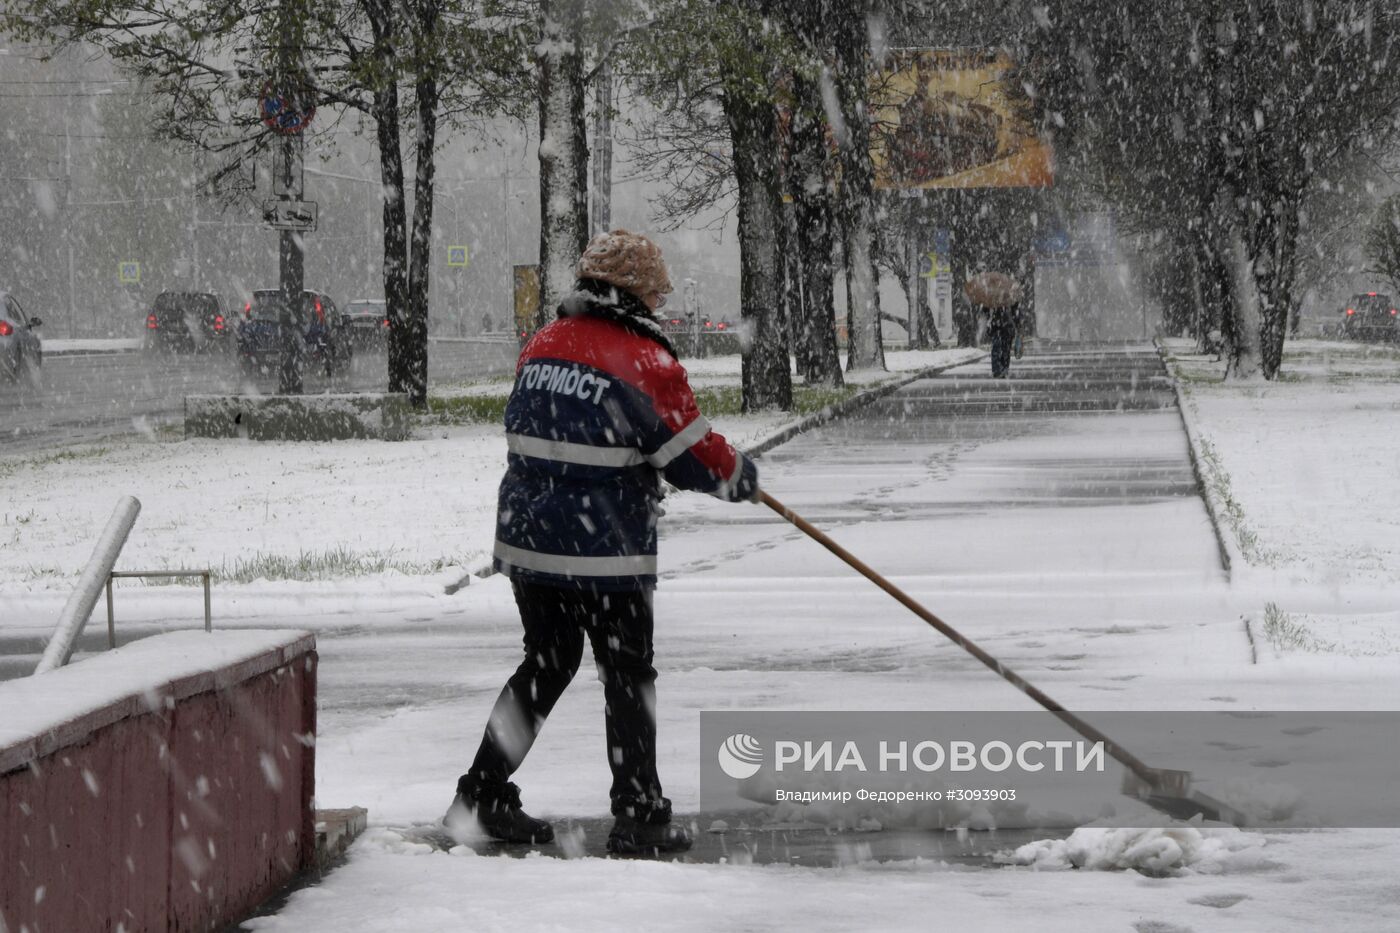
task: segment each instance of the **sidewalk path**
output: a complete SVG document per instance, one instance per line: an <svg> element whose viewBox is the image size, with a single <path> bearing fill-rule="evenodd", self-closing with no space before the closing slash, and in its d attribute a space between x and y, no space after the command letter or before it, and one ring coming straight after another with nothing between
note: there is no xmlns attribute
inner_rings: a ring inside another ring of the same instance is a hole
<svg viewBox="0 0 1400 933"><path fill-rule="evenodd" d="M1155 382L1161 364L1148 351L1053 355L1021 361L1010 383L986 379L984 363L913 384L856 416L797 438L761 460L764 487L1067 705L1084 709L1217 707L1231 701L1214 668L1247 665L1248 647L1238 617L1225 608L1226 587L1209 521L1195 490L1178 417L1170 393ZM680 494L666 501L657 607L664 775L679 810L697 807L698 711L723 707L787 709L1024 709L1029 701L766 509ZM385 629L374 625L322 636L322 785L327 803L368 805L374 819L399 822L434 817L476 741L499 684L518 661L518 623L506 581L492 577ZM546 813L585 815L605 812L606 764L601 753L601 687L582 674L566 695L519 777L532 805ZM1117 411L1118 386L1138 381L1143 410ZM966 417L952 403L963 398L998 403ZM1062 395L1058 373L1069 374L1075 389Z"/></svg>

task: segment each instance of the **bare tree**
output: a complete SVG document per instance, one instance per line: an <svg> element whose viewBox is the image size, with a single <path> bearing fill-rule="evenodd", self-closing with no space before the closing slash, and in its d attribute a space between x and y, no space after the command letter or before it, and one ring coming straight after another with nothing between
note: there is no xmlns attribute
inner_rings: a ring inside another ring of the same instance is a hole
<svg viewBox="0 0 1400 933"><path fill-rule="evenodd" d="M1400 195L1393 195L1381 203L1376 212L1365 238L1365 254L1369 264L1369 271L1384 277L1395 290L1400 291Z"/></svg>
<svg viewBox="0 0 1400 933"><path fill-rule="evenodd" d="M796 242L795 259L802 282L800 306L793 319L799 370L809 384L840 386L843 382L835 329L834 288L834 205L836 190L836 161L822 110L819 77L799 73L795 75L791 121L788 187L794 205Z"/></svg>
<svg viewBox="0 0 1400 933"><path fill-rule="evenodd" d="M520 11L502 0L496 14L485 19L470 0L284 0L272 5L236 6L209 0L133 5L122 0L15 0L0 10L0 28L20 36L58 44L91 43L139 78L162 105L154 133L186 144L212 157L211 181L243 172L250 161L267 157L277 138L263 123L257 104L267 78L285 71L288 56L310 102L332 119L351 112L365 118L379 149L383 202L384 287L391 327L388 384L421 407L426 400L428 292L434 173L440 119L457 124L487 113L519 112L528 100L529 79L520 67ZM413 127L414 217L408 218L402 136L410 113ZM290 17L300 24L294 50L269 40L279 21ZM404 93L413 101L407 114L400 104Z"/></svg>
<svg viewBox="0 0 1400 933"><path fill-rule="evenodd" d="M851 3L833 11L836 61L834 80L837 111L828 113L839 146L841 166L840 211L843 232L847 295L848 354L847 371L885 368L879 311L878 276L875 260L878 231L873 172L870 156L870 124L868 112L868 92L871 67L869 29L876 16L868 2Z"/></svg>
<svg viewBox="0 0 1400 933"><path fill-rule="evenodd" d="M1192 240L1202 302L1222 301L1228 375L1234 378L1277 375L1290 317L1296 314L1298 251L1308 197L1327 172L1357 150L1384 146L1397 131L1394 116L1400 106L1400 74L1393 65L1400 37L1400 8L1369 3L1301 4L1263 0L1224 5L1203 0L1175 0L1141 7L1077 0L1054 7L1029 9L1031 26L1023 36L1023 59L1044 110L1046 130L1058 136L1061 162L1087 177L1100 177L1107 199L1148 226L1185 232Z"/></svg>
<svg viewBox="0 0 1400 933"><path fill-rule="evenodd" d="M782 267L778 250L783 222L778 167L777 114L772 90L776 65L763 40L760 18L770 12L765 0L726 0L730 28L718 56L722 85L722 104L730 132L738 196L738 220L741 272L741 314L750 331L749 347L742 360L743 405L746 411L792 407L792 392L788 343L782 319Z"/></svg>

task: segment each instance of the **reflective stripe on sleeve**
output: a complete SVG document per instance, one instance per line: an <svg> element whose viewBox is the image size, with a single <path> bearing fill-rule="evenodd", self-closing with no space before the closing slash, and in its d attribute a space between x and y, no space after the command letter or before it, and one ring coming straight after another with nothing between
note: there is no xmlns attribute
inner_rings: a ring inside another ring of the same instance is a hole
<svg viewBox="0 0 1400 933"><path fill-rule="evenodd" d="M506 434L509 452L522 456L581 465L594 466L626 467L643 463L643 456L633 447L608 447L554 440L517 434Z"/></svg>
<svg viewBox="0 0 1400 933"><path fill-rule="evenodd" d="M703 416L699 416L651 455L647 455L645 459L658 469L662 469L709 433L712 427Z"/></svg>
<svg viewBox="0 0 1400 933"><path fill-rule="evenodd" d="M657 571L657 555L624 555L601 557L574 556L542 553L512 546L497 540L494 547L494 556L505 564L531 571L576 577L605 577L639 575L655 575Z"/></svg>

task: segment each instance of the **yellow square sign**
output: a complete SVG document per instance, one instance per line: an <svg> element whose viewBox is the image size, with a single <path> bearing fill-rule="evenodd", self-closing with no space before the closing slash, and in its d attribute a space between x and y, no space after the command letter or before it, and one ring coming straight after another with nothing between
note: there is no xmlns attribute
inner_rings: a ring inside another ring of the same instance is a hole
<svg viewBox="0 0 1400 933"><path fill-rule="evenodd" d="M468 247L464 245L447 246L447 264L449 267L466 268L469 264Z"/></svg>
<svg viewBox="0 0 1400 933"><path fill-rule="evenodd" d="M921 256L919 262L919 275L928 278L936 278L940 275L951 272L950 260L935 251L930 251Z"/></svg>

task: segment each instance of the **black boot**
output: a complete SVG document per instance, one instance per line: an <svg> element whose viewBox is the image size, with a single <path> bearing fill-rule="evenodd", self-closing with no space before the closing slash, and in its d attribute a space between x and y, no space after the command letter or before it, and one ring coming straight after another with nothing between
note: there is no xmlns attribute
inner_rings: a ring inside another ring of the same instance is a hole
<svg viewBox="0 0 1400 933"><path fill-rule="evenodd" d="M692 841L690 833L684 827L671 822L671 801L664 797L658 802L630 801L614 801L613 809L615 821L607 842L607 849L610 853L622 855L654 855L683 852L691 849Z"/></svg>
<svg viewBox="0 0 1400 933"><path fill-rule="evenodd" d="M459 791L443 820L445 827L459 840L482 834L502 842L542 844L553 841L554 835L550 822L532 817L522 811L518 786L510 782L497 786L475 786Z"/></svg>

